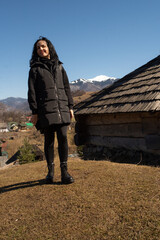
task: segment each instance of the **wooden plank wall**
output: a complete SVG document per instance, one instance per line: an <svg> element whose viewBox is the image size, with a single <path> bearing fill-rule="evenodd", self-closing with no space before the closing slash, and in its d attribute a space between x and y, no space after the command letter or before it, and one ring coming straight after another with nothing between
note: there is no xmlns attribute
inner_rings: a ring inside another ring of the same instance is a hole
<svg viewBox="0 0 160 240"><path fill-rule="evenodd" d="M89 144L97 146L114 147L118 148L122 147L135 150L139 150L152 152L160 154L160 113L149 113L132 113L112 114L108 114L82 115L76 117L77 123L77 127L76 131L79 135L83 136L85 140L85 144Z"/></svg>

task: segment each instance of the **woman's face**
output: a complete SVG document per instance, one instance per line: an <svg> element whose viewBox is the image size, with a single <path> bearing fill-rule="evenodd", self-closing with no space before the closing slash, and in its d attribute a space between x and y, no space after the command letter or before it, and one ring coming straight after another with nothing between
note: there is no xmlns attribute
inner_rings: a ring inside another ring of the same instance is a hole
<svg viewBox="0 0 160 240"><path fill-rule="evenodd" d="M48 46L47 45L46 41L42 40L38 41L36 45L37 49L37 53L39 56L40 57L46 58L50 59L50 55Z"/></svg>

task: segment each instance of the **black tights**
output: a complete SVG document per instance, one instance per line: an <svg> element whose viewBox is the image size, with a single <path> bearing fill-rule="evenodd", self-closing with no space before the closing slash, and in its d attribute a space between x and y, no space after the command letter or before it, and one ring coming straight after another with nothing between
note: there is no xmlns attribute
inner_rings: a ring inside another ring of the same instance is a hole
<svg viewBox="0 0 160 240"><path fill-rule="evenodd" d="M57 125L52 125L45 129L44 132L44 137L45 141L44 146L44 150L47 163L50 164L54 161L54 147L55 131L57 135L58 145L58 150L60 161L61 162L67 162L68 154L68 147L67 134L67 130L68 126L66 125L61 124Z"/></svg>

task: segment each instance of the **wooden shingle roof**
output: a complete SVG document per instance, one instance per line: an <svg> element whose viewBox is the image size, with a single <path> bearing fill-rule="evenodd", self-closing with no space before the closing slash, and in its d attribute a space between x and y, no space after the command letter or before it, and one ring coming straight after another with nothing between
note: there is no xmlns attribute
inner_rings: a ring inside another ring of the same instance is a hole
<svg viewBox="0 0 160 240"><path fill-rule="evenodd" d="M137 112L160 111L160 54L159 56L132 72L115 82L111 85L94 94L89 98L79 103L75 107L75 115L84 114L111 113Z"/></svg>

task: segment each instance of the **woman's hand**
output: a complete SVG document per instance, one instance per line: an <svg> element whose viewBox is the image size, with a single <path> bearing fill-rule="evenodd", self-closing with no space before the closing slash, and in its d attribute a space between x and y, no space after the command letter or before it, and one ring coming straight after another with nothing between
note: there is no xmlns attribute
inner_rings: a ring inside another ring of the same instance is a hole
<svg viewBox="0 0 160 240"><path fill-rule="evenodd" d="M73 119L74 115L73 109L70 109L70 118Z"/></svg>
<svg viewBox="0 0 160 240"><path fill-rule="evenodd" d="M36 114L32 115L31 120L31 121L34 125L35 126L38 120L38 116L39 115Z"/></svg>

